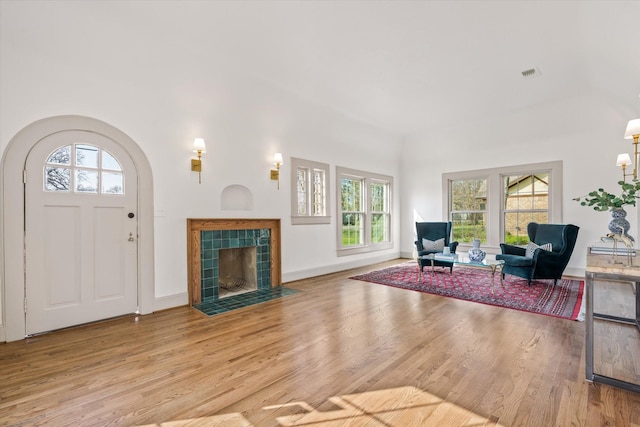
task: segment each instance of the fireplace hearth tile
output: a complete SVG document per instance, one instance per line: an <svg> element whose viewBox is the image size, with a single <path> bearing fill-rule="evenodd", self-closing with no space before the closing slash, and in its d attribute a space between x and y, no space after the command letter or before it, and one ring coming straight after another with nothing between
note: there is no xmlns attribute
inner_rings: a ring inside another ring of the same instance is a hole
<svg viewBox="0 0 640 427"><path fill-rule="evenodd" d="M260 289L256 291L252 291L220 299L213 299L209 298L198 304L193 304L193 307L200 311L205 315L210 316L253 305L273 300L299 292L300 291L279 286L267 289Z"/></svg>

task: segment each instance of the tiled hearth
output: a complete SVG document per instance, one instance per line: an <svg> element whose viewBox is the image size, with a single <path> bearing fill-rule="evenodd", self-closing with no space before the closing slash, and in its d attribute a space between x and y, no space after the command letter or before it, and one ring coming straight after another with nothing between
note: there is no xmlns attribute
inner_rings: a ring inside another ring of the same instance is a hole
<svg viewBox="0 0 640 427"><path fill-rule="evenodd" d="M280 286L267 289L258 290L232 296L218 300L193 304L193 307L210 316L264 302L290 295L299 291Z"/></svg>

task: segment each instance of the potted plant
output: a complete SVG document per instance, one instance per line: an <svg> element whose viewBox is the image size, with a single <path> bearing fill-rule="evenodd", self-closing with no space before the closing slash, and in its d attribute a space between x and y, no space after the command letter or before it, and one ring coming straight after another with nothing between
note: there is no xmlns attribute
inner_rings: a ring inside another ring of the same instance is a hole
<svg viewBox="0 0 640 427"><path fill-rule="evenodd" d="M580 202L581 205L591 207L597 211L611 211L613 219L609 224L609 230L615 234L627 235L630 225L626 218L626 212L623 207L628 205L632 206L636 206L637 199L640 198L640 181L634 180L631 184L624 181L618 181L618 184L621 188L621 192L617 195L604 190L603 187L591 192L586 196L575 198L573 200Z"/></svg>

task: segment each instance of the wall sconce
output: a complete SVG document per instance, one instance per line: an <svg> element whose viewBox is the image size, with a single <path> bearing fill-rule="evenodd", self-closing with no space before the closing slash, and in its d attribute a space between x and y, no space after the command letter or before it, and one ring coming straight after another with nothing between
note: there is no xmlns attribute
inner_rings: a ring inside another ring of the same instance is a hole
<svg viewBox="0 0 640 427"><path fill-rule="evenodd" d="M628 153L624 153L622 154L618 154L617 160L616 162L616 166L620 166L622 169L623 177L623 181L627 182L626 181L626 176L629 176L633 174L627 174L626 171L626 166L631 164L631 159Z"/></svg>
<svg viewBox="0 0 640 427"><path fill-rule="evenodd" d="M195 138L193 146L193 152L197 153L197 159L191 159L191 170L197 172L199 176L199 183L201 183L201 179L202 163L201 158L202 154L206 153L206 147L204 139L200 138Z"/></svg>
<svg viewBox="0 0 640 427"><path fill-rule="evenodd" d="M640 134L640 119L634 119L629 121L624 134L624 139L633 139L634 151L634 155L633 164L634 166L632 174L626 174L625 171L626 166L631 163L631 161L628 154L624 154L618 155L617 165L622 167L623 173L623 181L626 176L633 176L634 181L638 179L638 146ZM626 161L628 158L628 163L623 164L621 161ZM622 158L620 157L626 155L626 158Z"/></svg>
<svg viewBox="0 0 640 427"><path fill-rule="evenodd" d="M281 153L275 153L273 159L275 167L276 165L276 169L271 169L270 174L271 181L272 180L277 180L277 187L279 191L279 172L280 168L283 163L283 157Z"/></svg>

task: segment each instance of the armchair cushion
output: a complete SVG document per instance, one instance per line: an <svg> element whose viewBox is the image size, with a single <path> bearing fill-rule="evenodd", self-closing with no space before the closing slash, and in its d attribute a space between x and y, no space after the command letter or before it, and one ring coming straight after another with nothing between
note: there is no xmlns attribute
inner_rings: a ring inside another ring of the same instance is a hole
<svg viewBox="0 0 640 427"><path fill-rule="evenodd" d="M445 245L445 241L444 237L434 241L427 239L423 238L422 241L423 250L425 251L442 252L444 248Z"/></svg>
<svg viewBox="0 0 640 427"><path fill-rule="evenodd" d="M550 243L546 243L542 245L539 245L533 242L529 242L526 249L525 257L529 258L533 258L534 256L535 250L539 248L543 250L550 251L552 251L552 244Z"/></svg>

